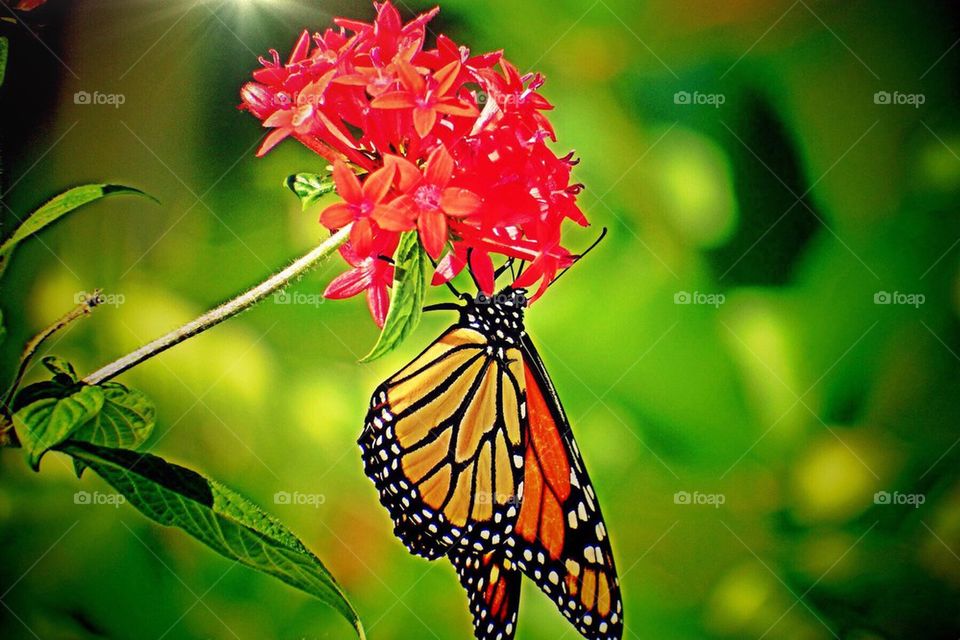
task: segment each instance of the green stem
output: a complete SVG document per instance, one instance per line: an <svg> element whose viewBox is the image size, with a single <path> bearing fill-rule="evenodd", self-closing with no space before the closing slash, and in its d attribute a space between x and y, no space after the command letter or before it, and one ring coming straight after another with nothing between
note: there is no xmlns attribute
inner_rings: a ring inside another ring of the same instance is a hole
<svg viewBox="0 0 960 640"><path fill-rule="evenodd" d="M43 342L51 336L76 320L90 314L94 308L103 302L103 298L99 289L96 290L82 302L55 322L33 337L26 345L20 359L18 369L10 387L3 398L2 405L4 409L9 409L15 393L32 359Z"/></svg>
<svg viewBox="0 0 960 640"><path fill-rule="evenodd" d="M348 238L351 225L348 225L281 271L238 296L226 302L195 319L88 375L82 381L88 384L98 384L111 379L127 370L192 337L209 329L251 307L270 295L284 288L297 278L333 254L340 245Z"/></svg>

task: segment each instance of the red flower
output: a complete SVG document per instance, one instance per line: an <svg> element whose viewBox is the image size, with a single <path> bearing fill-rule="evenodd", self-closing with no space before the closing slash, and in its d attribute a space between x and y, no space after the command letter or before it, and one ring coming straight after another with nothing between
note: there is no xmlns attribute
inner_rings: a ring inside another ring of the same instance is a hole
<svg viewBox="0 0 960 640"><path fill-rule="evenodd" d="M413 228L413 223L399 210L385 202L394 178L395 168L391 166L385 166L367 177L362 186L356 175L340 160L334 166L333 175L337 192L345 201L328 206L322 213L319 221L332 231L353 223L350 233L351 243L359 255L368 255L373 247L374 241L374 222L381 229L389 231L403 231Z"/></svg>
<svg viewBox="0 0 960 640"><path fill-rule="evenodd" d="M392 282L395 267L388 261L396 249L397 243L397 235L382 236L385 240L378 241L371 254L367 255L358 252L350 241L340 247L341 256L354 268L339 276L329 283L323 294L327 299L344 299L366 292L369 310L377 325L382 328L389 308L389 299L388 288Z"/></svg>
<svg viewBox="0 0 960 640"><path fill-rule="evenodd" d="M375 318L381 323L386 312L386 264L376 256L389 256L396 247L400 232L415 229L426 252L438 262L432 283L443 284L467 268L483 291L494 292L497 267L506 258L527 264L514 286L536 288L535 301L575 258L562 244L565 221L588 224L577 202L582 186L572 180L573 154L559 155L550 148L557 135L546 113L554 107L539 93L545 79L538 73L523 74L499 51L477 54L440 34L434 48L425 49L426 24L436 15L436 8L404 24L390 1L374 3L378 15L372 24L336 18L335 27L313 35L303 31L285 64L273 49L241 91L242 106L271 130L257 154L265 154L284 138L294 138L333 164L336 190L344 201L325 208L320 221L331 230L352 224L348 261L355 269L338 279L333 294L352 292L363 274L372 284L374 270L381 276L376 291L367 288Z"/></svg>
<svg viewBox="0 0 960 640"><path fill-rule="evenodd" d="M399 58L396 62L402 89L384 94L373 100L370 106L380 109L411 109L415 132L422 138L426 137L433 129L440 113L457 116L474 117L480 114L476 107L449 94L457 79L461 68L459 61L452 62L430 76L424 77L410 64Z"/></svg>
<svg viewBox="0 0 960 640"><path fill-rule="evenodd" d="M449 235L447 217L464 218L478 212L482 203L481 198L469 190L450 185L454 170L454 159L443 145L436 148L428 158L422 171L403 157L393 157L388 166L397 166L399 175L399 191L403 194L391 203L393 207L407 213L407 218L416 220L421 240L428 254L435 259L440 257Z"/></svg>
<svg viewBox="0 0 960 640"><path fill-rule="evenodd" d="M258 157L264 155L278 143L291 134L303 136L321 134L327 134L348 145L353 145L344 132L324 112L321 108L324 104L326 91L335 73L332 69L319 79L306 85L298 92L295 100L282 105L263 121L263 126L274 128L261 145L257 153ZM251 87L247 90L252 95L260 93L257 88Z"/></svg>

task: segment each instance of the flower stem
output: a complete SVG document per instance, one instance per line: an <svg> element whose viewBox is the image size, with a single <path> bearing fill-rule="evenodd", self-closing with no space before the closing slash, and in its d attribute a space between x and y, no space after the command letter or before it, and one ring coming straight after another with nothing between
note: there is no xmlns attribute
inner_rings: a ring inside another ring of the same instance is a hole
<svg viewBox="0 0 960 640"><path fill-rule="evenodd" d="M17 371L11 384L2 401L3 410L9 409L15 394L32 359L43 342L56 333L78 319L90 314L92 310L104 301L98 288L93 293L51 325L32 338L25 347L20 359Z"/></svg>
<svg viewBox="0 0 960 640"><path fill-rule="evenodd" d="M284 288L294 280L333 254L340 245L348 238L351 225L348 225L282 270L252 288L189 322L90 374L82 380L88 384L98 384L111 379L127 370L192 337L209 329L251 307L270 295Z"/></svg>

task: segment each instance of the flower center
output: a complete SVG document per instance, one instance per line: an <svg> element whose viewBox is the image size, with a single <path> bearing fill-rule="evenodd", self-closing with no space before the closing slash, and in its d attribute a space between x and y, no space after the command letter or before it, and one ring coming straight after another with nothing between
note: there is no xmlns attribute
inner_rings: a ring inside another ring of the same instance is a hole
<svg viewBox="0 0 960 640"><path fill-rule="evenodd" d="M358 213L358 218L364 218L370 216L376 206L368 200L364 200L363 202L359 204L356 208Z"/></svg>
<svg viewBox="0 0 960 640"><path fill-rule="evenodd" d="M437 185L427 184L419 187L415 192L413 198L419 208L425 210L436 210L439 206L441 195L441 190Z"/></svg>

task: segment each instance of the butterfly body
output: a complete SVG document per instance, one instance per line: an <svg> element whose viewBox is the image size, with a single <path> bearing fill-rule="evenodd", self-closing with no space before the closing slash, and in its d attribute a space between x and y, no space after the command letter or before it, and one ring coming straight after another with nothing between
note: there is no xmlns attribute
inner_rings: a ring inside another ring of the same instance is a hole
<svg viewBox="0 0 960 640"><path fill-rule="evenodd" d="M394 523L394 532L412 553L431 559L448 557L468 595L478 640L508 640L516 629L521 573L533 580L587 639L622 637L622 604L611 549L596 497L557 394L524 327L525 292L509 289L495 296L477 296L460 308L459 320L411 362L375 390L359 442L365 467Z"/></svg>

